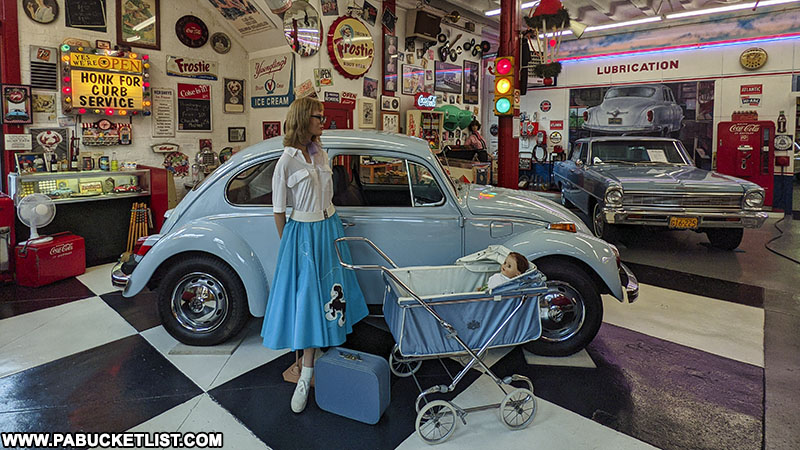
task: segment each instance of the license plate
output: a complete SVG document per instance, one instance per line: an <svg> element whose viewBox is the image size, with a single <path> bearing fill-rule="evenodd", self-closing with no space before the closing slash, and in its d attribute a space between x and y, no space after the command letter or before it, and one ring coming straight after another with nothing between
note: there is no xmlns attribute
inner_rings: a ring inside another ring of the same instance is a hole
<svg viewBox="0 0 800 450"><path fill-rule="evenodd" d="M669 224L669 228L678 229L697 229L698 225L698 218L694 217L670 217Z"/></svg>
<svg viewBox="0 0 800 450"><path fill-rule="evenodd" d="M608 124L618 125L622 124L622 118L609 118L608 120Z"/></svg>

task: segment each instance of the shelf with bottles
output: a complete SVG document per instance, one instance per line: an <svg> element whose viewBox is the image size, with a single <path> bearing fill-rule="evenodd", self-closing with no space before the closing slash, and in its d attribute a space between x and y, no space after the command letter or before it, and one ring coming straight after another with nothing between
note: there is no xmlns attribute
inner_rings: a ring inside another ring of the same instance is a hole
<svg viewBox="0 0 800 450"><path fill-rule="evenodd" d="M150 170L136 170L114 171L92 170L91 171L39 173L22 175L14 173L9 175L9 194L18 202L27 195L35 193L46 194L57 203L70 203L86 201L107 200L129 197L150 196Z"/></svg>

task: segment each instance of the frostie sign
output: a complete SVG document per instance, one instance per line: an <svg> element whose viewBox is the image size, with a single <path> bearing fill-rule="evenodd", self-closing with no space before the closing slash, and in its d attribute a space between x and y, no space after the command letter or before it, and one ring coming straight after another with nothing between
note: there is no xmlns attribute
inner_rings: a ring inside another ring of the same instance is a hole
<svg viewBox="0 0 800 450"><path fill-rule="evenodd" d="M183 57L167 56L167 75L210 80L217 80L217 62Z"/></svg>
<svg viewBox="0 0 800 450"><path fill-rule="evenodd" d="M346 78L356 79L364 75L370 68L373 63L375 51L372 37L367 27L358 19L347 16L341 16L335 20L329 28L328 37L328 48L329 56L335 68Z"/></svg>
<svg viewBox="0 0 800 450"><path fill-rule="evenodd" d="M251 106L255 108L276 107L288 107L294 98L293 81L293 55L291 52L257 59L250 60L250 72Z"/></svg>

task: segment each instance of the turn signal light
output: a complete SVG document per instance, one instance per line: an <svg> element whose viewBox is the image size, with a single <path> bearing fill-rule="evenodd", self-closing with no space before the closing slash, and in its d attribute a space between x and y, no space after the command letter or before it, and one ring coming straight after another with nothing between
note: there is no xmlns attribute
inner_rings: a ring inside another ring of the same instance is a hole
<svg viewBox="0 0 800 450"><path fill-rule="evenodd" d="M557 223L552 223L547 226L547 229L554 230L564 231L573 233L577 233L577 228L575 223L569 222L559 222Z"/></svg>

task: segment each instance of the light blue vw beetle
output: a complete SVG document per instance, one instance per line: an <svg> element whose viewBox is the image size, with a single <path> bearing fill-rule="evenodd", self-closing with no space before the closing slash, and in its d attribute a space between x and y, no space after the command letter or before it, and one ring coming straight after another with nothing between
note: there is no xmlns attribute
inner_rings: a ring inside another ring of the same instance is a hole
<svg viewBox="0 0 800 450"><path fill-rule="evenodd" d="M638 282L621 263L616 247L594 237L578 217L561 206L532 193L479 185L454 183L423 140L395 134L326 130L322 142L331 159L335 192L334 203L349 236L364 236L379 246L400 266L444 265L496 243L527 256L547 276L551 291L540 298L543 337L528 345L529 350L546 355L568 355L583 348L595 337L604 316L600 294L609 293L621 301L633 302L638 294ZM271 197L272 174L283 147L280 136L240 151L197 186L169 213L160 234L150 236L138 246L133 256L115 265L111 279L130 298L148 287L158 291L158 309L165 328L179 341L194 345L215 345L238 333L250 315L263 317L276 262L279 240L272 216ZM357 272L368 304L381 304L386 287L376 272ZM352 257L360 264L381 264L370 248L351 245Z"/></svg>

